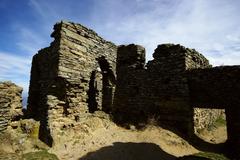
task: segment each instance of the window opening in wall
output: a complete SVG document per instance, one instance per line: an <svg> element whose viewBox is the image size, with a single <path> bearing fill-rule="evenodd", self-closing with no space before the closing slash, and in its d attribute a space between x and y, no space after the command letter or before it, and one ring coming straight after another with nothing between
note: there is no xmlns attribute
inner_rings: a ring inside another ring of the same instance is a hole
<svg viewBox="0 0 240 160"><path fill-rule="evenodd" d="M212 109L194 108L194 131L197 136L207 142L215 144L224 143L227 139L227 132L226 119L225 110L223 109Z"/></svg>

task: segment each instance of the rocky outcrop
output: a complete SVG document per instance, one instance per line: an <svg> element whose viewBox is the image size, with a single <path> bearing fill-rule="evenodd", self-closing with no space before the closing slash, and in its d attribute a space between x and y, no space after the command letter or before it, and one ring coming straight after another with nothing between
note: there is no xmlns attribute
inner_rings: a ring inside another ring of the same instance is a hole
<svg viewBox="0 0 240 160"><path fill-rule="evenodd" d="M0 132L5 130L11 121L19 119L20 116L22 116L22 95L21 97L22 91L23 89L20 87L11 82L0 82Z"/></svg>

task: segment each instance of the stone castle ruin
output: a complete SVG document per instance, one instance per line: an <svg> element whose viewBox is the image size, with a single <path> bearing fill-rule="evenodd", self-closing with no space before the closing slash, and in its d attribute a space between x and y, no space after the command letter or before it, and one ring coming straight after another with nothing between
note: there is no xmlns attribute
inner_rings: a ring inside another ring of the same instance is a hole
<svg viewBox="0 0 240 160"><path fill-rule="evenodd" d="M86 116L100 110L112 115L114 121L120 124L130 124L139 125L146 124L150 118L155 118L160 124L171 126L186 134L191 135L194 129L204 127L219 117L222 113L221 109L225 109L227 124L228 139L227 144L234 149L235 153L240 153L240 108L240 66L228 66L212 67L204 56L193 49L189 49L180 45L168 44L163 44L158 46L153 54L153 59L145 64L145 49L141 46L132 44L118 46L101 38L93 31L79 24L68 22L59 22L54 27L54 31L51 36L55 39L50 46L39 51L33 58L32 63L27 112L27 117L40 121L40 138L51 146L54 141L52 137L52 133L56 127L61 127L65 126L67 122L72 125L76 122L82 121Z"/></svg>

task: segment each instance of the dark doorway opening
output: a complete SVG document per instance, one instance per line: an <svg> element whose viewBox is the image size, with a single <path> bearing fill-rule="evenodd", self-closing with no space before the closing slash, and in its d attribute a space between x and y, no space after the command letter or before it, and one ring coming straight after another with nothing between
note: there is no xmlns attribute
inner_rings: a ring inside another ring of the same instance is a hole
<svg viewBox="0 0 240 160"><path fill-rule="evenodd" d="M92 113L96 111L97 110L102 110L108 113L110 112L112 107L115 84L115 77L111 67L109 63L105 58L104 56L97 58L98 65L97 65L96 69L91 72L89 84L88 97L87 103L88 103L89 112Z"/></svg>
<svg viewBox="0 0 240 160"><path fill-rule="evenodd" d="M92 113L97 110L97 105L98 105L96 100L97 90L95 84L96 75L96 71L94 71L96 70L92 71L90 78L89 84L88 97L88 101L87 99L88 104L89 112Z"/></svg>
<svg viewBox="0 0 240 160"><path fill-rule="evenodd" d="M114 92L116 81L114 74L112 70L112 68L109 63L104 56L97 58L97 60L99 64L102 74L102 110L106 112L107 113L111 112L112 107L113 103L114 96Z"/></svg>

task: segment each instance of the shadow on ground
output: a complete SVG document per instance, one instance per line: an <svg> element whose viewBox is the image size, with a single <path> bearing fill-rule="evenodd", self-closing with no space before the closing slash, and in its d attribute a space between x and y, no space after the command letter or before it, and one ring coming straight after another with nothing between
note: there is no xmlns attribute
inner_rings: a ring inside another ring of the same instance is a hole
<svg viewBox="0 0 240 160"><path fill-rule="evenodd" d="M160 125L161 127L170 131L174 133L185 140L191 145L200 151L207 152L211 152L215 153L222 154L227 152L226 143L221 143L215 144L207 142L200 138L195 134L193 130L187 134L180 131L176 129L176 127L164 125Z"/></svg>
<svg viewBox="0 0 240 160"><path fill-rule="evenodd" d="M127 143L117 142L110 146L104 147L96 151L92 152L90 152L84 156L78 159L81 160L174 160L177 158L162 150L158 145L151 143Z"/></svg>

